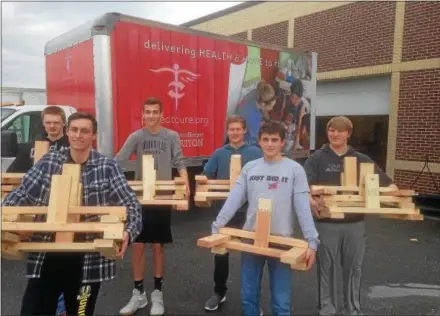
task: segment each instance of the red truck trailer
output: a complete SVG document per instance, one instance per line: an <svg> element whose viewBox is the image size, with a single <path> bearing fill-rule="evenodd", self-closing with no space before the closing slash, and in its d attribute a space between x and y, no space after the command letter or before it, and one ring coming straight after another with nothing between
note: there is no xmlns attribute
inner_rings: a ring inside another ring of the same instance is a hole
<svg viewBox="0 0 440 316"><path fill-rule="evenodd" d="M47 91L48 104L71 105L79 111L87 111L96 115L98 125L97 150L109 156L114 156L131 133L142 126L142 104L150 96L160 97L164 104L163 125L179 132L187 166L198 167L194 172L200 172L200 167L216 149L225 143L225 121L228 115L239 114L246 116L250 109L255 108L255 86L262 79L274 86L277 92L277 102L271 114L273 119L286 121L286 128L293 123L284 113L289 106L290 83L300 79L304 85L303 110L308 119L304 119L304 126L292 127L302 131L300 144L288 152L307 152L314 147L314 113L312 105L316 96L316 80L317 54L283 47L228 37L115 13L107 13L49 41L45 47ZM133 169L134 163L122 167L128 171Z"/></svg>

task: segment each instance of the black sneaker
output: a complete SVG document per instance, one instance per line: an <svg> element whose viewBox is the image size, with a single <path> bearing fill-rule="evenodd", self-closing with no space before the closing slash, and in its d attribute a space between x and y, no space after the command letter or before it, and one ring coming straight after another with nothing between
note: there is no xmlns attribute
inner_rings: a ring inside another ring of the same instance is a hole
<svg viewBox="0 0 440 316"><path fill-rule="evenodd" d="M226 296L223 296L223 297L217 294L214 294L209 298L205 304L205 310L209 311L213 311L217 310L220 304L226 301Z"/></svg>

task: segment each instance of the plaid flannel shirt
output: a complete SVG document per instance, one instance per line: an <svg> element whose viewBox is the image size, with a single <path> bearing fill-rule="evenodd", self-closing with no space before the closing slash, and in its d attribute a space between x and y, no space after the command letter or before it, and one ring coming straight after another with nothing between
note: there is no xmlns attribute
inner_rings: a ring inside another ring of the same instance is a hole
<svg viewBox="0 0 440 316"><path fill-rule="evenodd" d="M88 160L81 172L81 179L83 187L82 206L127 206L127 218L125 229L129 234L130 242L138 236L142 227L142 218L141 207L135 193L129 186L121 169L114 159L108 158L92 149ZM48 206L52 175L61 174L63 164L68 163L69 149L51 152L42 157L24 176L19 187L6 196L2 206ZM84 257L83 274L83 282L100 282L114 279L116 272L114 260L107 259L99 253L86 253ZM46 253L29 253L27 265L26 278L39 278ZM53 241L55 233L34 233L31 241ZM99 215L86 215L82 217L84 221L99 221ZM85 240L90 241L96 238L97 234L85 234ZM47 215L39 215L36 221L44 221Z"/></svg>

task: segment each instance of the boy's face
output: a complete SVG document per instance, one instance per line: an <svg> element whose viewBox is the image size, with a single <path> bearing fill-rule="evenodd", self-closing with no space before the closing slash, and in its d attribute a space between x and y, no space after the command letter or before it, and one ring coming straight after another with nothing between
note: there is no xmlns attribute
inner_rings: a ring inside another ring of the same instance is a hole
<svg viewBox="0 0 440 316"><path fill-rule="evenodd" d="M331 126L328 129L327 133L330 145L334 147L341 147L347 145L349 137L350 137L349 132L346 130L342 130L340 131Z"/></svg>
<svg viewBox="0 0 440 316"><path fill-rule="evenodd" d="M43 125L48 135L51 136L55 137L61 135L63 132L64 123L62 118L60 115L46 114L43 117Z"/></svg>
<svg viewBox="0 0 440 316"><path fill-rule="evenodd" d="M231 143L239 143L243 141L244 141L244 136L246 132L246 131L243 127L243 125L239 122L233 122L228 125L227 131L227 135Z"/></svg>
<svg viewBox="0 0 440 316"><path fill-rule="evenodd" d="M300 103L301 99L301 98L297 96L297 95L293 93L293 94L290 95L290 99L292 104L297 105Z"/></svg>
<svg viewBox="0 0 440 316"><path fill-rule="evenodd" d="M259 144L264 154L267 158L272 158L280 154L285 144L285 140L281 140L281 138L279 134L271 134L263 133L260 138L259 140Z"/></svg>
<svg viewBox="0 0 440 316"><path fill-rule="evenodd" d="M91 121L87 119L76 119L78 120L71 121L69 126L67 130L67 134L71 148L78 150L84 150L91 149L93 145L94 140L96 139L96 135L93 131L93 125Z"/></svg>
<svg viewBox="0 0 440 316"><path fill-rule="evenodd" d="M143 118L144 124L148 127L155 127L160 124L162 117L162 113L160 110L160 105L156 104L147 104L149 105L144 105L143 110Z"/></svg>

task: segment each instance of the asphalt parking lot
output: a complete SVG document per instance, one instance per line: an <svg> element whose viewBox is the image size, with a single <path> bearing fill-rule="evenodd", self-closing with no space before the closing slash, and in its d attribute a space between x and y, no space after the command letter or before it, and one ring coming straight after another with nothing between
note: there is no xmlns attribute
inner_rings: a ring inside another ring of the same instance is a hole
<svg viewBox="0 0 440 316"><path fill-rule="evenodd" d="M370 217L367 221L367 234L368 246L364 266L362 300L364 312L368 314L381 315L389 314L398 315L440 315L440 221L427 219L422 222L407 222ZM212 278L213 260L209 250L196 247L196 239L209 233L210 224L215 216L213 211L206 209L199 209L186 213L174 213L173 222L174 244L166 248L166 273L163 286L166 311L167 315L206 315L203 304L212 291ZM115 315L130 297L132 286L129 252L123 261L118 265L117 278L102 287L97 304L96 315ZM21 298L25 287L24 270L24 262L2 260L2 299L1 306L3 315L16 315L20 312ZM293 278L292 315L316 315L316 271L314 267L310 272L295 272ZM239 315L241 311L240 302L239 253L232 253L231 258L229 289L226 302L216 314L222 315ZM266 315L270 314L270 296L266 271L262 289L262 306ZM146 289L150 291L153 285L151 265L147 265ZM148 307L136 315L149 315ZM147 252L147 262L151 262L151 253Z"/></svg>

